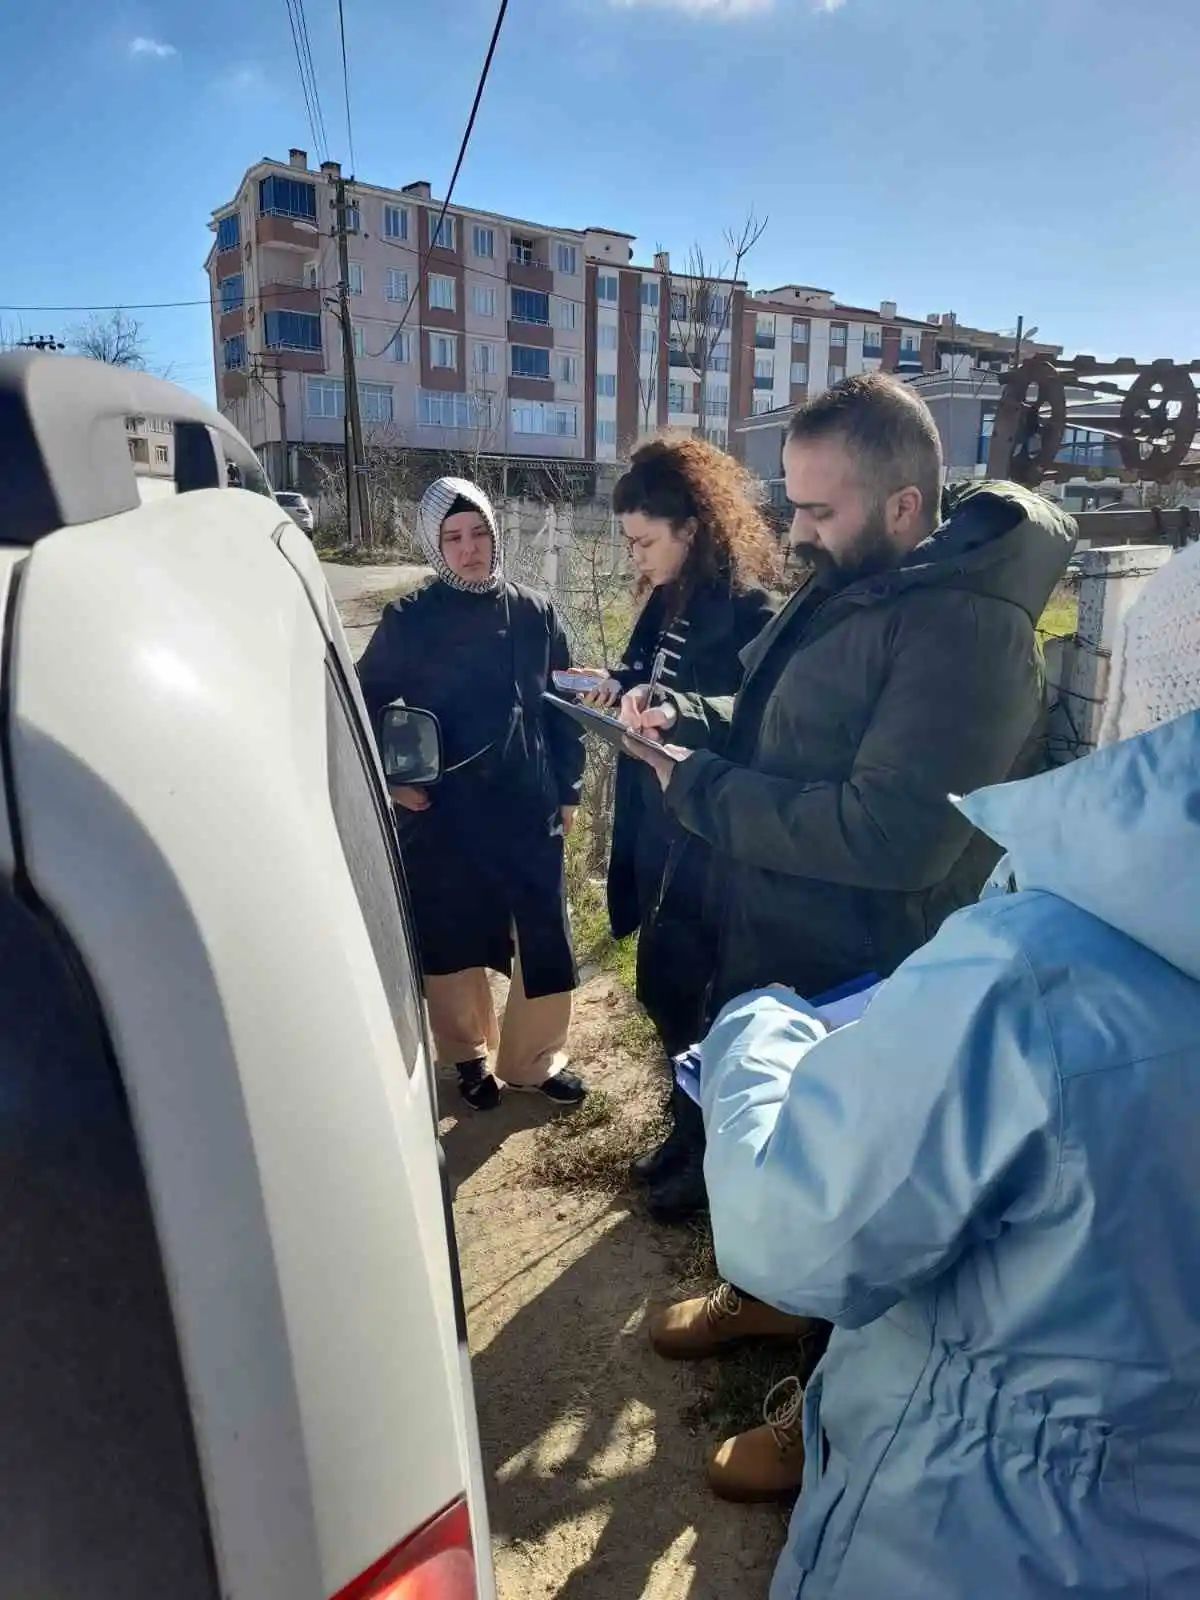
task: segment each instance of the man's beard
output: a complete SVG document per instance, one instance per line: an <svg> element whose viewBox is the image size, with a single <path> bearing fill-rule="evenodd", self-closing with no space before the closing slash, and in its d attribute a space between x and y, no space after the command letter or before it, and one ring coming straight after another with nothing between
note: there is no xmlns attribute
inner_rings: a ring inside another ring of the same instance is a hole
<svg viewBox="0 0 1200 1600"><path fill-rule="evenodd" d="M840 588L890 569L897 564L900 554L887 534L885 507L881 504L872 508L860 532L848 546L836 554L819 545L805 543L793 546L792 557L800 565L807 565L812 571L813 581L827 588Z"/></svg>

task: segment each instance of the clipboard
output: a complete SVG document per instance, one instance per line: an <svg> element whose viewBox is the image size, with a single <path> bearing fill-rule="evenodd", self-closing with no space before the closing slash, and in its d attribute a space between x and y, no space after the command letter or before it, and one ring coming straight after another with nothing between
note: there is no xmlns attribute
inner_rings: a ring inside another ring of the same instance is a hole
<svg viewBox="0 0 1200 1600"><path fill-rule="evenodd" d="M589 732L594 733L614 748L621 750L628 744L642 746L677 764L679 759L660 743L626 728L616 718L598 710L569 701L545 690L542 697L545 702L572 718Z"/></svg>

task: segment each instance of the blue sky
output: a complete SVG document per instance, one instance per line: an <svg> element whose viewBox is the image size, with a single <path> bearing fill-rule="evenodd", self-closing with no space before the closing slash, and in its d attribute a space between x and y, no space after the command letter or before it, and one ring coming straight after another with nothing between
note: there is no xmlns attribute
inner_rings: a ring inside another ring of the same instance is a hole
<svg viewBox="0 0 1200 1600"><path fill-rule="evenodd" d="M1197 310L1200 18L1197 0L510 0L508 22L457 196L464 202L565 226L604 224L637 234L642 258L660 244L681 256L695 238L711 250L752 205L770 224L747 270L756 287L796 280L832 288L841 300L871 304L888 297L914 316L953 309L970 324L1011 328L1019 314L1072 351L1200 358ZM313 144L300 95L284 0L121 0L107 8L43 0L1 8L0 55L6 67L0 114L12 192L0 275L0 305L46 306L195 300L205 295L206 220L254 158ZM494 15L494 0L345 0L358 173L387 185L428 178L439 193L447 180ZM207 313L201 306L139 312L157 359L202 393L212 392ZM349 168L336 41L336 0L306 0L331 151ZM8 330L65 332L73 312L0 310Z"/></svg>

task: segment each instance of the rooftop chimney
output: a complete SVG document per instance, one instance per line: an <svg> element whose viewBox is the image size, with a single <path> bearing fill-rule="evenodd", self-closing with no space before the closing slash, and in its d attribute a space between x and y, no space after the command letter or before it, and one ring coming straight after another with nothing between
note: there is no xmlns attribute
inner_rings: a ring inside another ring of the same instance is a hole
<svg viewBox="0 0 1200 1600"><path fill-rule="evenodd" d="M881 316L886 320L894 320L897 315L897 303L893 301L885 301L881 302L880 311Z"/></svg>
<svg viewBox="0 0 1200 1600"><path fill-rule="evenodd" d="M426 180L420 180L403 186L402 192L415 198L426 200L431 200L431 184Z"/></svg>
<svg viewBox="0 0 1200 1600"><path fill-rule="evenodd" d="M297 148L292 148L289 152L289 165L293 168L300 170L307 171L307 151Z"/></svg>
<svg viewBox="0 0 1200 1600"><path fill-rule="evenodd" d="M321 163L320 172L328 181L333 181L337 179L341 176L341 170L340 163L336 161L328 160Z"/></svg>
<svg viewBox="0 0 1200 1600"><path fill-rule="evenodd" d="M669 252L665 251L661 251L655 253L654 260L654 266L656 271L662 274L670 274L670 259Z"/></svg>

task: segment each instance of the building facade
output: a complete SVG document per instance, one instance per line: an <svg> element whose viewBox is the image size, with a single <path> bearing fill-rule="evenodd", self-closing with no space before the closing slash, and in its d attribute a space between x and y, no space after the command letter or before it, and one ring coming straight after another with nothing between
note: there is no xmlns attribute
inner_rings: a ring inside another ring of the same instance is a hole
<svg viewBox="0 0 1200 1600"><path fill-rule="evenodd" d="M673 269L668 254L637 265L632 237L615 229L549 226L455 205L439 225L442 205L423 181L393 189L347 181L348 282L360 407L366 441L430 452L540 463L617 463L645 436L670 428L701 434L740 457L747 448L746 420L795 405L847 375L879 369L907 376L938 372L948 352L1003 364L1003 336L961 328L954 317L904 318L890 301L873 310L839 304L828 290L793 284L753 295L744 281L697 278ZM345 398L334 199L341 169L331 161L312 171L305 151L293 149L287 162L265 159L248 169L233 198L213 212L208 260L218 404L256 448L276 485L308 487L305 460L343 445Z"/></svg>

